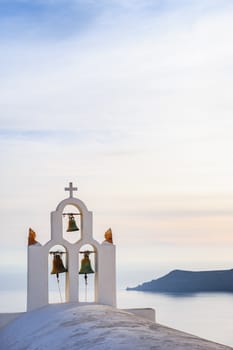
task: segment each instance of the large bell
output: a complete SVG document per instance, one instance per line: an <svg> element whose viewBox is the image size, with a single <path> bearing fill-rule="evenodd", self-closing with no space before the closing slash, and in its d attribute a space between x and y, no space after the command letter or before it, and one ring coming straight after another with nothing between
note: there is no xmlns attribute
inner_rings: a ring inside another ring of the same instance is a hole
<svg viewBox="0 0 233 350"><path fill-rule="evenodd" d="M86 274L84 275L94 273L94 271L91 266L91 263L89 257L90 252L89 251L85 251L84 253L84 257L81 261L81 267L79 273L80 274Z"/></svg>
<svg viewBox="0 0 233 350"><path fill-rule="evenodd" d="M69 214L69 218L68 227L66 231L69 232L76 231L80 230L79 229L76 224L75 219L73 214Z"/></svg>
<svg viewBox="0 0 233 350"><path fill-rule="evenodd" d="M61 258L60 254L54 254L53 261L53 265L52 269L51 274L56 274L57 278L59 277L59 273L62 273L67 272L67 269L64 267L63 262Z"/></svg>

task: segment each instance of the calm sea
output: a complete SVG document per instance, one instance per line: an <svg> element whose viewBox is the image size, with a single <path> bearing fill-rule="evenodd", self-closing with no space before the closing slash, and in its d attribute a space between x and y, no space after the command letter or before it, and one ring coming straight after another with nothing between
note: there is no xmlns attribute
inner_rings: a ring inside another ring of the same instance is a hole
<svg viewBox="0 0 233 350"><path fill-rule="evenodd" d="M181 294L172 294L150 293L135 291L127 291L123 288L121 283L117 293L117 304L118 308L139 308L150 307L156 309L156 321L161 324L180 330L223 344L233 347L233 293L202 293L185 295ZM26 310L26 294L25 277L24 282L21 288L12 287L7 289L5 283L0 290L0 312L18 312ZM60 298L55 277L50 284L50 302L59 302ZM89 280L89 289L87 293L88 301L92 301L93 297L91 290L93 281L91 276ZM85 295L84 286L80 291L81 300L84 301ZM60 285L62 293L62 299L64 300L63 286L64 282L61 278Z"/></svg>
<svg viewBox="0 0 233 350"><path fill-rule="evenodd" d="M191 295L176 295L156 293L148 293L136 291L130 291L120 290L118 293L118 307L120 308L153 307L156 311L156 322L167 326L193 334L203 338L233 347L233 293L202 293Z"/></svg>

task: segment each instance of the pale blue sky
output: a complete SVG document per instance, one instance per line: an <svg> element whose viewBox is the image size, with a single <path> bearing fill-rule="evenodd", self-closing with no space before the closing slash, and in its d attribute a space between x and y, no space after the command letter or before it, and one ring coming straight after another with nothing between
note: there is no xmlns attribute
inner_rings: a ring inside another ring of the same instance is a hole
<svg viewBox="0 0 233 350"><path fill-rule="evenodd" d="M38 240L44 242L49 239L49 214L66 195L63 189L72 180L79 188L79 197L94 214L94 231L97 239L101 240L105 230L111 225L117 246L120 264L150 263L158 266L167 263L175 267L195 266L232 267L233 221L233 140L232 95L233 73L233 1L214 0L120 1L0 1L0 147L1 177L0 191L1 201L1 246L5 248L1 256L1 264L12 267L15 263L12 255L25 266L27 229L31 225L38 233Z"/></svg>

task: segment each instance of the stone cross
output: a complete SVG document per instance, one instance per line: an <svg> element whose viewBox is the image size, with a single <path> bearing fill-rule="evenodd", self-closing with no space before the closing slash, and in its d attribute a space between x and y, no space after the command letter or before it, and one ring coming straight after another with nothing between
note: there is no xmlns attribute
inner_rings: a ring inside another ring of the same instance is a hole
<svg viewBox="0 0 233 350"><path fill-rule="evenodd" d="M66 186L65 191L69 191L70 193L70 198L74 197L73 196L73 192L78 190L77 187L73 187L73 185L71 181L69 184L69 187L67 187Z"/></svg>

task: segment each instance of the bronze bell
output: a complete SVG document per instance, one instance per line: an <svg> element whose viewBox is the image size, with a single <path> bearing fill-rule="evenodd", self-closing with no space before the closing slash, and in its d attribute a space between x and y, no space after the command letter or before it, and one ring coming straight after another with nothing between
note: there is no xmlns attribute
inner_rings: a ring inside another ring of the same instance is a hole
<svg viewBox="0 0 233 350"><path fill-rule="evenodd" d="M84 253L84 257L81 261L81 267L79 273L80 274L84 274L85 284L87 284L87 274L91 274L95 272L94 271L91 266L91 263L89 257L90 252L88 251L84 251L86 252L82 252Z"/></svg>
<svg viewBox="0 0 233 350"><path fill-rule="evenodd" d="M59 274L59 273L63 273L68 271L64 266L60 254L54 254L53 261L53 265L52 269L51 274L56 274L58 280Z"/></svg>
<svg viewBox="0 0 233 350"><path fill-rule="evenodd" d="M76 224L75 219L73 214L67 214L69 215L69 219L68 226L67 231L66 229L67 232L78 231L79 229Z"/></svg>

